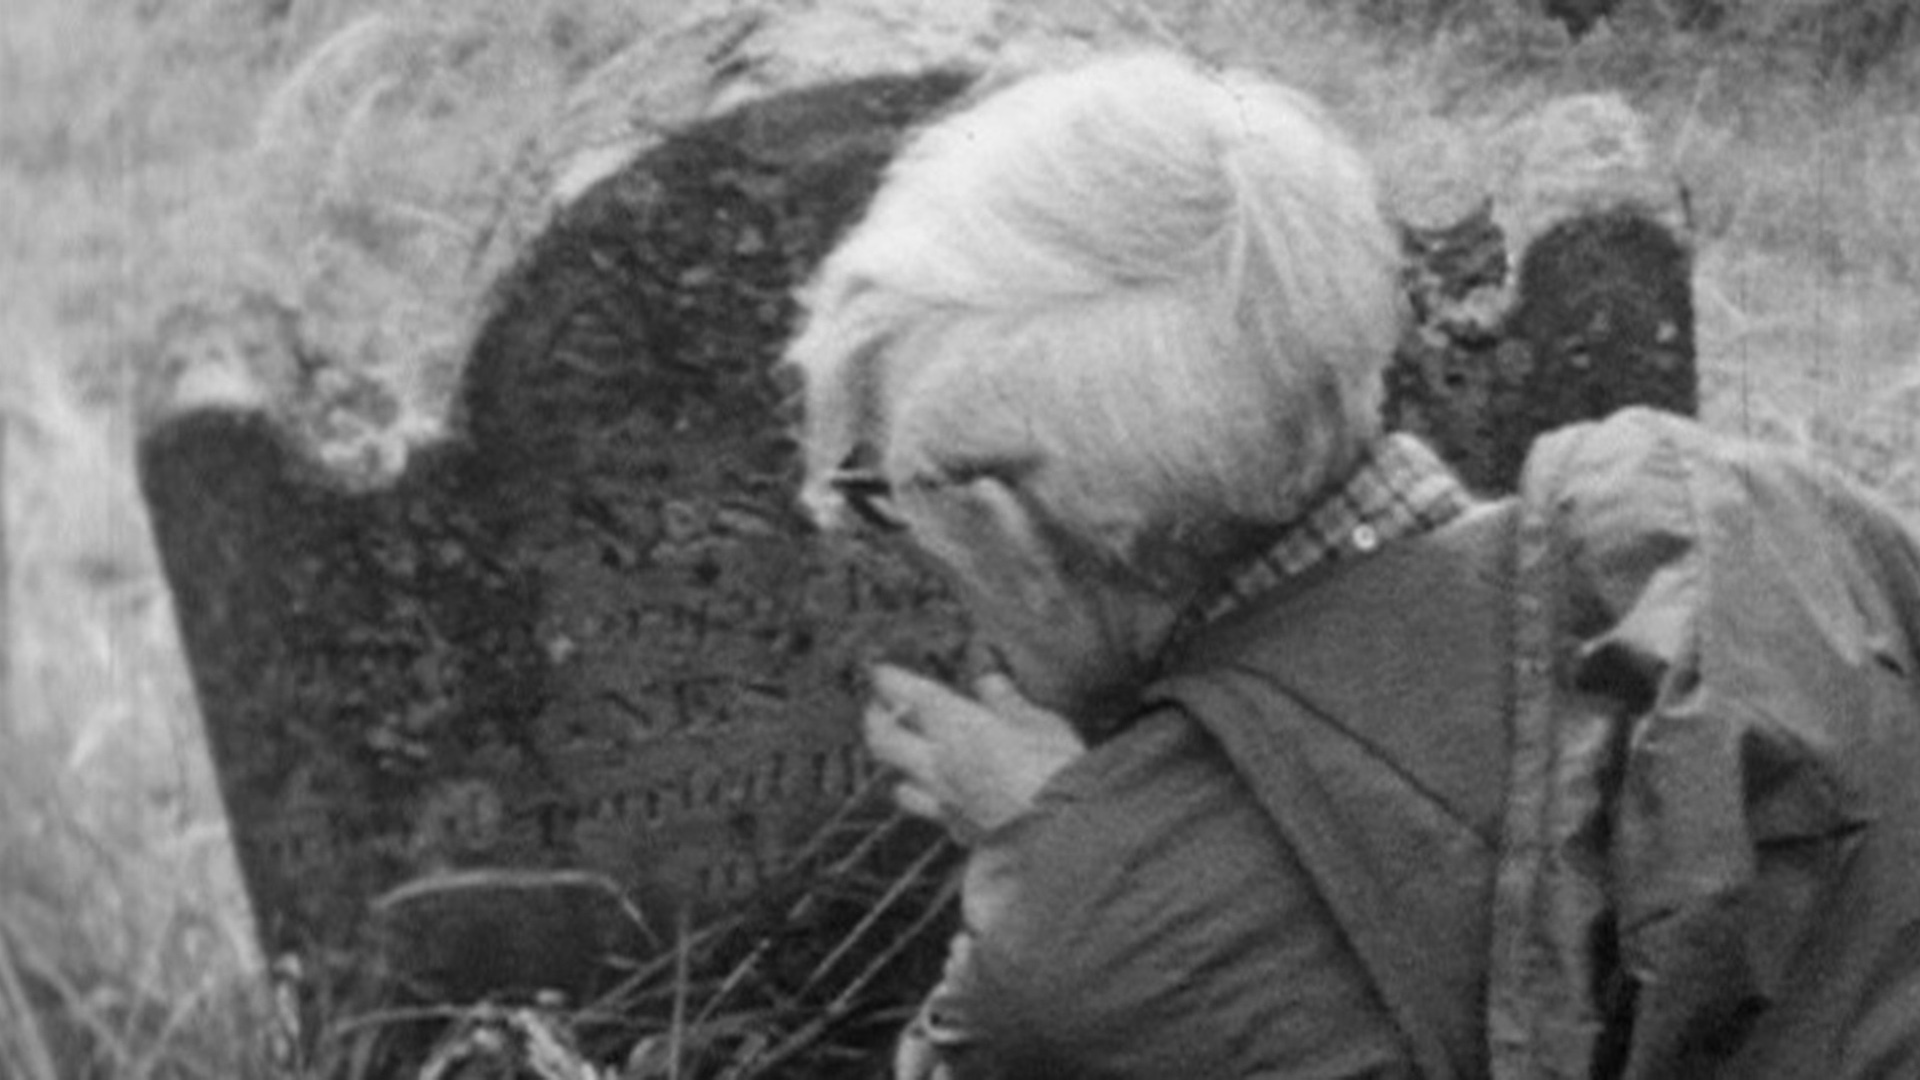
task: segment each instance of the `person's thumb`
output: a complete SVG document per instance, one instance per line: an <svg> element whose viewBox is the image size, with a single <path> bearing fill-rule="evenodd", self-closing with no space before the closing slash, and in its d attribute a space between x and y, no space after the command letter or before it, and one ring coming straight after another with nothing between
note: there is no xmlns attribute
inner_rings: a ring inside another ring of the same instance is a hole
<svg viewBox="0 0 1920 1080"><path fill-rule="evenodd" d="M978 701L994 711L1013 718L1015 713L1024 713L1038 708L1022 696L1008 675L998 672L991 672L980 676L973 682L972 689Z"/></svg>
<svg viewBox="0 0 1920 1080"><path fill-rule="evenodd" d="M1038 706L1023 696L1010 678L1003 673L993 672L978 677L973 686L975 697L988 709L1019 727L1033 731L1040 731L1074 737L1072 726L1064 717Z"/></svg>
<svg viewBox="0 0 1920 1080"><path fill-rule="evenodd" d="M938 682L904 668L886 664L877 664L871 670L871 686L877 698L887 706L911 713L923 709L936 709L960 697L955 691Z"/></svg>

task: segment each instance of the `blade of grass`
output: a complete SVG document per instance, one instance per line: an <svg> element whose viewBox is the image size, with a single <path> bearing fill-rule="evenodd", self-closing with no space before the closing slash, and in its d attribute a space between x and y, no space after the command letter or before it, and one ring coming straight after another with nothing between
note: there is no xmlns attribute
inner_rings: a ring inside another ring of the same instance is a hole
<svg viewBox="0 0 1920 1080"><path fill-rule="evenodd" d="M682 1057L685 1048L686 1008L690 964L689 931L690 918L687 904L683 903L679 907L676 922L675 990L672 1012L672 1021L669 1031L668 1068L670 1080L680 1080Z"/></svg>
<svg viewBox="0 0 1920 1080"><path fill-rule="evenodd" d="M811 1020L767 1053L748 1061L738 1062L725 1074L726 1080L745 1080L774 1075L773 1071L814 1045L851 1010L861 992L889 965L941 917L958 895L962 879L954 875L948 879L939 892L907 929L897 937L853 980Z"/></svg>
<svg viewBox="0 0 1920 1080"><path fill-rule="evenodd" d="M0 1019L5 1021L0 1030L5 1033L6 1062L10 1071L17 1070L24 1080L59 1080L51 1050L41 1029L38 1015L27 995L4 927L0 927Z"/></svg>
<svg viewBox="0 0 1920 1080"><path fill-rule="evenodd" d="M752 974L764 959L772 945L772 938L762 938L747 955L738 962L722 982L718 991L708 1000L695 1020L696 1026L704 1024ZM821 876L828 879L845 876L880 843L910 820L904 813L896 811L866 832L851 850ZM825 839L838 829L846 827L850 814L864 804L881 782L877 775L846 799L830 821L816 831L805 849L793 859L793 865L802 865L823 849ZM790 924L806 917L819 900L823 892L818 887L805 891L788 909L786 921Z"/></svg>
<svg viewBox="0 0 1920 1080"><path fill-rule="evenodd" d="M958 874L946 880L937 894L928 902L914 922L863 970L860 975L850 982L826 1009L828 1017L837 1018L846 1013L862 991L889 965L939 919L945 915L949 907L958 897L963 880Z"/></svg>
<svg viewBox="0 0 1920 1080"><path fill-rule="evenodd" d="M948 842L944 841L932 845L893 881L891 885L810 975L798 993L802 998L823 980L862 940L870 929L916 885L925 873L949 852Z"/></svg>
<svg viewBox="0 0 1920 1080"><path fill-rule="evenodd" d="M82 1027L93 1038L95 1047L108 1055L115 1076L122 1075L130 1062L132 1055L122 1034L100 1014L100 1008L88 1001L86 996L62 970L39 950L33 942L15 935L12 944L14 962L22 970L31 971L40 981L58 994L65 1015Z"/></svg>
<svg viewBox="0 0 1920 1080"><path fill-rule="evenodd" d="M153 1032L138 1032L143 1051L126 1073L127 1080L143 1080L155 1076L171 1076L188 1067L185 1037L203 1025L219 1006L225 989L230 989L217 971L205 975L179 1000L169 1007L162 1023ZM238 1001L227 1002L230 1007L240 1008Z"/></svg>

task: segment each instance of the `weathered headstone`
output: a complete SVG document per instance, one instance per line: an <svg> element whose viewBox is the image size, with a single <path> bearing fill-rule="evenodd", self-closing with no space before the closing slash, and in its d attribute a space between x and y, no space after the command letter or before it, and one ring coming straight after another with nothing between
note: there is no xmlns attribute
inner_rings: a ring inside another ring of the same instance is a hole
<svg viewBox="0 0 1920 1080"><path fill-rule="evenodd" d="M252 344L186 362L214 384L204 407L166 417L141 442L141 472L249 884L270 950L353 956L375 948L434 991L468 999L538 981L590 996L619 978L619 962L660 951L683 907L707 917L758 898L872 775L857 734L866 665L883 654L949 673L961 664L966 627L934 581L893 549L822 543L798 515L788 399L771 366L794 324L792 291L864 205L904 132L967 91L971 71L933 67L758 95L716 117L685 122L554 205L493 290L461 375L456 437L413 454L397 482L367 491L341 484L302 435L356 393L377 410L377 392L334 380L322 389L298 338L298 315L258 300L226 312ZM1511 277L1505 238L1492 213L1442 229L1409 229L1409 284L1418 324L1393 372L1389 418L1431 436L1479 487L1502 488L1527 441L1544 426L1641 400L1689 410L1693 398L1685 248L1632 202L1574 210L1530 243ZM593 970L567 978L533 961L571 952ZM888 841L902 864L933 842L925 831ZM269 382L306 406L261 399L262 366ZM256 370L224 392L221 370Z"/></svg>
<svg viewBox="0 0 1920 1080"><path fill-rule="evenodd" d="M423 873L479 866L590 867L617 881L656 922L684 901L703 909L745 896L868 776L856 733L866 663L883 652L951 670L964 644L958 617L932 583L891 552L832 548L815 541L793 502L797 468L770 363L793 325L792 288L869 194L902 129L961 90L964 76L862 81L779 98L681 133L569 206L507 280L467 367L461 400L465 437L415 457L396 486L357 494L332 483L266 412L212 409L170 419L142 443L143 478L255 899L275 949L350 940L370 897Z"/></svg>
<svg viewBox="0 0 1920 1080"><path fill-rule="evenodd" d="M1543 431L1582 419L1599 418L1630 404L1650 405L1689 415L1698 410L1689 253L1673 232L1639 207L1623 205L1573 215L1537 237L1510 269L1500 231L1487 214L1475 214L1444 230L1407 230L1409 292L1417 318L1388 374L1386 412L1390 425L1429 437L1472 487L1487 493L1512 491L1532 440ZM1504 308L1494 298L1510 293Z"/></svg>
<svg viewBox="0 0 1920 1080"><path fill-rule="evenodd" d="M1481 163L1479 178L1439 168L1398 190L1407 260L1405 274L1413 318L1387 379L1387 423L1429 437L1472 486L1487 493L1512 490L1531 440L1545 430L1640 403L1692 415L1699 407L1685 191L1656 162L1642 119L1621 99L1611 95L1582 95L1552 100L1479 138L1459 156ZM1418 161L1402 163L1402 172L1420 172Z"/></svg>

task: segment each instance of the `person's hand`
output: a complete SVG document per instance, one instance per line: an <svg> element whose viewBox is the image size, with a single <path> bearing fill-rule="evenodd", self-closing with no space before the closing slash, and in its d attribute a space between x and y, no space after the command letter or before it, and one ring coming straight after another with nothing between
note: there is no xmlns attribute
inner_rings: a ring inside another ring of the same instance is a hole
<svg viewBox="0 0 1920 1080"><path fill-rule="evenodd" d="M895 1048L893 1080L952 1080L961 1069L955 1063L979 1052L980 1033L965 1019L965 997L978 992L973 987L973 942L969 933L963 930L951 939L941 981L932 991L902 1034ZM975 1068L963 1071L974 1076L996 1075L996 1070Z"/></svg>
<svg viewBox="0 0 1920 1080"><path fill-rule="evenodd" d="M974 684L975 700L938 683L900 668L882 665L873 672L874 697L864 716L866 740L875 759L901 776L893 794L898 804L910 814L942 822L964 843L1007 824L1030 808L1037 792L1055 772L1085 752L1085 745L1065 718L1026 701L1004 674L987 674Z"/></svg>
<svg viewBox="0 0 1920 1080"><path fill-rule="evenodd" d="M896 1046L893 1064L893 1080L951 1080L952 1072L940 1059L938 1050L917 1026L910 1026L902 1034Z"/></svg>

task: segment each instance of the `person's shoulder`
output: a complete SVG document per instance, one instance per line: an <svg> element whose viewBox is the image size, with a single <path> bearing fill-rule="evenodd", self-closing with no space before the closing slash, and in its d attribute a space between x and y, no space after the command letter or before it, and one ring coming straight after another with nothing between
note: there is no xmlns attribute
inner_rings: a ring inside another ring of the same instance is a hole
<svg viewBox="0 0 1920 1080"><path fill-rule="evenodd" d="M1576 570L1579 591L1589 591L1610 606L1624 606L1656 570L1694 558L1700 539L1693 466L1712 452L1714 437L1689 419L1638 407L1599 420L1562 427L1537 439L1528 456L1519 485L1522 561L1526 565L1545 550L1534 551L1543 543L1560 552Z"/></svg>
<svg viewBox="0 0 1920 1080"><path fill-rule="evenodd" d="M1691 419L1636 407L1598 421L1573 425L1541 437L1530 455L1520 488L1523 532L1555 542L1576 569L1578 582L1607 604L1621 607L1666 568L1699 567L1703 572L1667 576L1669 600L1722 600L1761 573L1789 573L1800 581L1862 582L1887 567L1902 574L1901 587L1920 589L1920 541L1911 527L1884 499L1807 452L1713 431Z"/></svg>
<svg viewBox="0 0 1920 1080"><path fill-rule="evenodd" d="M1637 406L1599 420L1571 425L1542 436L1530 452L1519 490L1523 503L1534 515L1579 540L1638 539L1681 544L1728 515L1744 518L1756 515L1767 524L1786 525L1803 517L1819 517L1834 497L1852 497L1852 488L1832 468L1803 453L1712 430L1694 419Z"/></svg>
<svg viewBox="0 0 1920 1080"><path fill-rule="evenodd" d="M1571 504L1583 499L1604 502L1688 485L1708 490L1722 477L1738 474L1745 484L1788 484L1821 489L1847 486L1845 481L1828 465L1799 450L1771 445L1748 437L1715 431L1696 419L1637 405L1601 419L1569 425L1543 435L1531 449L1521 481L1521 494L1537 503Z"/></svg>
<svg viewBox="0 0 1920 1080"><path fill-rule="evenodd" d="M1591 496L1617 488L1638 488L1673 483L1683 478L1685 462L1732 450L1728 441L1690 418L1645 407L1630 407L1601 419L1568 425L1541 436L1529 452L1521 483L1522 496L1564 502L1579 496Z"/></svg>

